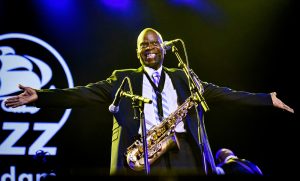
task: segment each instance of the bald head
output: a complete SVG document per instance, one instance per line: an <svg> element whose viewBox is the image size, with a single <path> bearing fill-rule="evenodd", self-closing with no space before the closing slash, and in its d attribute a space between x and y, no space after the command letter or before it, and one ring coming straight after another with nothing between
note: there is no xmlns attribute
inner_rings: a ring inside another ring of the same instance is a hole
<svg viewBox="0 0 300 181"><path fill-rule="evenodd" d="M217 161L221 163L225 161L225 159L229 156L235 156L235 154L233 153L234 152L226 148L223 148L221 149L216 153L216 157Z"/></svg>
<svg viewBox="0 0 300 181"><path fill-rule="evenodd" d="M162 46L163 39L160 33L154 29L150 28L144 28L146 29L142 30L137 39L137 56L143 66L146 66L157 70L161 67L164 59L165 50Z"/></svg>
<svg viewBox="0 0 300 181"><path fill-rule="evenodd" d="M161 40L162 43L163 41L163 39L160 33L154 29L152 28L146 28L142 30L139 35L137 39L137 49L139 46L139 41L140 43L143 39L145 34L150 31L156 33L154 34L158 34L157 35Z"/></svg>

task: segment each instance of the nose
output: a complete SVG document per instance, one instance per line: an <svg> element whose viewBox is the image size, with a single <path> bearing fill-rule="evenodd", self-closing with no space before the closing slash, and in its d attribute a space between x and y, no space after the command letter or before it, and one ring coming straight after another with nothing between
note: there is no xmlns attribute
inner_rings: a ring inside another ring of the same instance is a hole
<svg viewBox="0 0 300 181"><path fill-rule="evenodd" d="M154 48L154 44L153 43L149 43L147 47L145 48L148 49L153 49Z"/></svg>

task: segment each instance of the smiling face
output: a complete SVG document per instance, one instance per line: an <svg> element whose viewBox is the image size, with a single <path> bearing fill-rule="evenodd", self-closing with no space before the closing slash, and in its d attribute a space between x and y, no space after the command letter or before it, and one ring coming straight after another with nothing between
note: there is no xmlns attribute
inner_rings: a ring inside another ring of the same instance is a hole
<svg viewBox="0 0 300 181"><path fill-rule="evenodd" d="M145 28L140 34L137 40L137 56L143 66L152 67L150 68L156 69L160 68L163 62L165 51L161 45L163 41L161 36L156 30L149 28Z"/></svg>

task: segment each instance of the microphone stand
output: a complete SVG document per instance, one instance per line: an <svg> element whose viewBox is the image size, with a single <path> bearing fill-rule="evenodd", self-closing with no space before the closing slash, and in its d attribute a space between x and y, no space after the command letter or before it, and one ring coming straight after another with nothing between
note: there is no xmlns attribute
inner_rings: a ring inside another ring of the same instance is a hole
<svg viewBox="0 0 300 181"><path fill-rule="evenodd" d="M139 119L141 127L142 133L142 138L144 154L144 163L145 173L148 175L150 172L150 165L148 159L148 151L147 138L147 134L145 121L144 112L144 102L140 100L134 99L131 100L133 101L132 103L134 111L134 119L137 120L138 120L136 113L139 112Z"/></svg>
<svg viewBox="0 0 300 181"><path fill-rule="evenodd" d="M131 93L133 92L126 92L123 91L119 94L123 97L131 98L134 115L134 120L138 120L139 119L141 127L142 133L142 138L144 154L144 164L145 172L148 176L150 173L150 165L148 159L148 154L147 135L146 126L144 114L144 103L152 103L152 100L146 99L140 96L138 96ZM128 77L129 86L131 87L131 86L130 80ZM138 111L139 113L139 118L138 115ZM130 88L131 91L133 90Z"/></svg>
<svg viewBox="0 0 300 181"><path fill-rule="evenodd" d="M178 66L183 69L183 70L188 78L190 84L190 88L191 92L195 94L198 102L200 102L205 112L209 110L209 108L202 94L204 90L202 85L199 79L195 73L183 62L178 52L178 49L173 45L172 47L172 51L176 56L179 62ZM196 79L198 80L195 80Z"/></svg>
<svg viewBox="0 0 300 181"><path fill-rule="evenodd" d="M209 110L209 108L202 94L204 91L204 89L199 78L198 77L193 71L193 70L188 67L183 61L179 54L178 49L177 49L174 44L172 47L172 51L176 56L179 62L178 66L183 69L188 79L190 88L191 94L194 94L195 100L200 103L202 107L205 112ZM204 125L203 119L199 119L199 115L197 107L196 108L198 123L198 136L199 144L201 149L204 169L205 173L208 174L207 167L207 162L209 163L213 173L217 173L217 171L213 156L211 151L207 137L206 131ZM180 40L183 44L184 46L184 41ZM199 134L200 131L200 136ZM202 117L203 118L203 114Z"/></svg>

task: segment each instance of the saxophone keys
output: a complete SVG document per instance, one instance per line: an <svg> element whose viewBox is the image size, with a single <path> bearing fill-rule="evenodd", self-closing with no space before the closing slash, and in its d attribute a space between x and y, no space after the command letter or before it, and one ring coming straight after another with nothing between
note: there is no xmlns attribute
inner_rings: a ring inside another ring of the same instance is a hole
<svg viewBox="0 0 300 181"><path fill-rule="evenodd" d="M141 153L143 153L143 147L142 146L138 146L138 151Z"/></svg>
<svg viewBox="0 0 300 181"><path fill-rule="evenodd" d="M153 134L152 135L152 140L154 140L154 141L158 139L158 135L155 133Z"/></svg>
<svg viewBox="0 0 300 181"><path fill-rule="evenodd" d="M158 129L156 133L156 134L159 138L161 135L161 129Z"/></svg>

